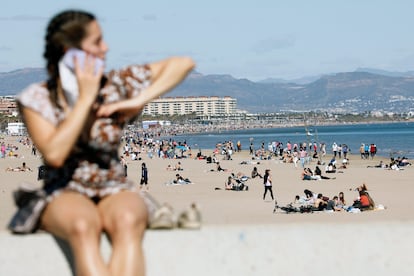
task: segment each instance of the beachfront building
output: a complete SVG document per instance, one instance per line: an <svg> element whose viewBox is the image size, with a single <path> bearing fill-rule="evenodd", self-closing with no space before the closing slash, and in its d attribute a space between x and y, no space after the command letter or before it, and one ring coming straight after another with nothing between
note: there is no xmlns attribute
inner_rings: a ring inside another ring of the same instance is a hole
<svg viewBox="0 0 414 276"><path fill-rule="evenodd" d="M201 116L219 116L232 114L236 113L237 100L228 96L221 97L217 96L202 96L196 97L190 96L192 97L170 97L160 98L153 101L145 106L143 112L144 115L182 115L195 114Z"/></svg>
<svg viewBox="0 0 414 276"><path fill-rule="evenodd" d="M12 136L17 135L19 136L24 135L27 133L26 127L25 127L24 123L20 122L11 122L13 123L8 123L7 130L7 134Z"/></svg>
<svg viewBox="0 0 414 276"><path fill-rule="evenodd" d="M0 114L9 115L13 115L13 116L17 115L18 110L17 108L17 104L14 96L0 96Z"/></svg>

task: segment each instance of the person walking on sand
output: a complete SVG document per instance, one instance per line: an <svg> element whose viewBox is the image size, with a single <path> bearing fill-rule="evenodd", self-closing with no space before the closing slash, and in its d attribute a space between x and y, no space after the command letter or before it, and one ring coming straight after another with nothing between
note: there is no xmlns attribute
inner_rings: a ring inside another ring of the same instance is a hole
<svg viewBox="0 0 414 276"><path fill-rule="evenodd" d="M264 189L263 200L265 200L266 195L269 190L271 197L273 202L274 198L272 188L272 181L270 173L270 169L266 169L265 172L263 179L264 179Z"/></svg>
<svg viewBox="0 0 414 276"><path fill-rule="evenodd" d="M141 173L140 188L142 189L144 186L147 190L148 188L148 170L146 166L146 163L142 163L141 168Z"/></svg>

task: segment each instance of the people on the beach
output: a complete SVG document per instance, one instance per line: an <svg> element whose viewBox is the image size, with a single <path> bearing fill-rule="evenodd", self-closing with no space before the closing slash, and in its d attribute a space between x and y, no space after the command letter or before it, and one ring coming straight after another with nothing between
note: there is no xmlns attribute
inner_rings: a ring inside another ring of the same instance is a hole
<svg viewBox="0 0 414 276"><path fill-rule="evenodd" d="M101 28L94 15L83 11L69 10L60 13L53 17L47 27L44 56L46 60L48 78L47 82L31 85L20 94L17 99L27 129L32 139L43 158L48 171L43 188L47 195L47 204L40 216L40 228L68 242L72 250L77 275L145 275L145 268L142 244L144 233L154 206L146 196L140 194L136 188L136 183L126 178L118 153L123 128L139 114L147 103L172 89L184 79L194 66L193 60L186 57L174 57L148 64L127 66L120 70L113 70L104 76L104 67L99 64L99 60L105 60L108 47L104 40ZM112 245L112 253L107 262L100 253L100 240L103 232L107 235ZM73 56L63 60L65 53L80 53L71 48L81 50L82 57Z"/></svg>

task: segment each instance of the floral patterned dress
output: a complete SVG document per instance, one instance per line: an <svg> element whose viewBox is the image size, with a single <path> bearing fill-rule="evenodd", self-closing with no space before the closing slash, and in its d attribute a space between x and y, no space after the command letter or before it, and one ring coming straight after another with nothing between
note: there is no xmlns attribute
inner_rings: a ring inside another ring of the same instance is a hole
<svg viewBox="0 0 414 276"><path fill-rule="evenodd" d="M133 189L134 183L125 177L123 168L119 161L118 151L123 128L127 121L116 114L103 118L95 117L95 111L91 111L84 128L74 148L61 168L54 168L46 165L47 169L43 187L50 200L64 189L76 191L96 200L124 189ZM141 91L150 85L151 73L150 68L146 65L136 65L112 71L106 76L106 83L98 93L97 102L98 106L102 104L114 102L137 96ZM51 102L48 89L40 84L32 84L18 95L18 104L22 107L29 108L37 112L44 118L57 126L65 119L65 114Z"/></svg>

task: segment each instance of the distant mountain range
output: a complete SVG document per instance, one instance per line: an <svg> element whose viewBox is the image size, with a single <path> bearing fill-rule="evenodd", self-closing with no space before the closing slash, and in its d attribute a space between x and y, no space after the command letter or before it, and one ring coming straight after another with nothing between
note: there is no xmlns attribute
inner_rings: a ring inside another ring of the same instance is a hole
<svg viewBox="0 0 414 276"><path fill-rule="evenodd" d="M165 97L188 96L230 96L237 99L237 105L239 109L254 113L289 111L322 111L346 113L372 111L393 112L398 113L414 111L414 71L406 72L391 72L366 68L360 68L356 71L304 78L295 80L267 79L262 81L254 82L247 79L237 79L229 75L204 75L198 72L194 72L181 84ZM14 95L33 82L43 81L46 77L45 70L37 68L26 68L19 70L0 74L0 95Z"/></svg>

